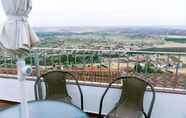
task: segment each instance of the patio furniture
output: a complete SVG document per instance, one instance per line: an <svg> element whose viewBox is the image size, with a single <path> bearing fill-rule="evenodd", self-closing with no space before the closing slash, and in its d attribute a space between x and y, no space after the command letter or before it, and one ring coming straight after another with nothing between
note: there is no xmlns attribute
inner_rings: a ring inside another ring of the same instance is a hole
<svg viewBox="0 0 186 118"><path fill-rule="evenodd" d="M29 102L29 112L30 118L88 118L88 116L82 110L75 106L74 105L65 103L60 101L50 101L46 100L44 101L39 101ZM0 111L0 118L20 118L20 105L16 105L16 106Z"/></svg>
<svg viewBox="0 0 186 118"><path fill-rule="evenodd" d="M0 107L0 111L1 111L7 108L8 107Z"/></svg>
<svg viewBox="0 0 186 118"><path fill-rule="evenodd" d="M36 80L35 85L35 92L36 100L44 100L42 99L49 100L57 100L69 103L71 103L71 98L68 93L67 90L66 85L66 81L67 79L71 80L75 80L77 86L80 94L81 103L81 107L82 111L84 109L83 102L83 94L79 84L78 81L74 75L68 72L64 71L51 71L46 73L42 75L41 76L41 77ZM43 82L45 86L45 90L44 90L46 95L43 98L43 87L41 87L41 86Z"/></svg>
<svg viewBox="0 0 186 118"><path fill-rule="evenodd" d="M155 100L155 92L153 87L150 83L143 79L137 78L139 77L127 76L123 76L125 77L120 77L112 81L108 86L103 94L101 98L99 112L99 118L103 117L102 116L102 111L103 101L105 96L112 84L119 80L122 80L123 84L122 87L122 91L121 96L119 101L111 112L107 114L106 118L142 118L143 116L146 118L150 118ZM144 93L146 89L147 86L150 86L153 95L150 106L147 114L144 110L143 107L143 101Z"/></svg>

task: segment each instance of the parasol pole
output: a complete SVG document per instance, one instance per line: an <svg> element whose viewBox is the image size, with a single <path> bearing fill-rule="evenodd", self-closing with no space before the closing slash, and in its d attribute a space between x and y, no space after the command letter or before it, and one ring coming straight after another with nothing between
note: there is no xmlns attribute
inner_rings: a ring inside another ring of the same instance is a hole
<svg viewBox="0 0 186 118"><path fill-rule="evenodd" d="M29 14L32 8L32 0L0 0L0 2L1 2L7 18L6 22L2 25L2 30L0 30L0 48L6 49L11 52L13 51L13 54L16 54L17 62L17 75L20 92L21 111L20 118L29 118L29 114L28 103L27 104L25 85L26 76L30 74L32 71L31 67L26 66L24 54L28 53L31 47L32 47L40 41L30 26L27 20Z"/></svg>
<svg viewBox="0 0 186 118"><path fill-rule="evenodd" d="M25 63L24 57L19 55L17 57L17 70L19 85L20 90L20 94L21 110L21 118L29 118L29 114L28 103L26 96L26 90L25 86L26 74L27 76L30 72L31 74L31 68L26 66Z"/></svg>

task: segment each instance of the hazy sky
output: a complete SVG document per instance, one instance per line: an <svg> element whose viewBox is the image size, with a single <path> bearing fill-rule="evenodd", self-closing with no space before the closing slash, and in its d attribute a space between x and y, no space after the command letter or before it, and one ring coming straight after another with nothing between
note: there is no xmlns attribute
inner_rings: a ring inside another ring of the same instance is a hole
<svg viewBox="0 0 186 118"><path fill-rule="evenodd" d="M136 25L186 25L186 0L33 0L33 9L30 15L29 20L32 26L115 26ZM1 4L0 7L0 23L5 20L5 18Z"/></svg>

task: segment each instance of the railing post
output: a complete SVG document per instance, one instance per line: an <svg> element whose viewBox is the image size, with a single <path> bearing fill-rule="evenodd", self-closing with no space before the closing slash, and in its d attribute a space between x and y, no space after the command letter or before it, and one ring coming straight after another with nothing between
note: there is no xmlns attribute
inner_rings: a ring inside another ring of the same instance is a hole
<svg viewBox="0 0 186 118"><path fill-rule="evenodd" d="M90 58L91 64L91 69L93 67L94 63L94 53L92 51L93 54L90 56L91 60Z"/></svg>
<svg viewBox="0 0 186 118"><path fill-rule="evenodd" d="M117 72L119 75L120 71L120 53L118 51L118 53L117 66ZM117 56L117 53L116 54ZM117 76L118 76L118 75L117 74Z"/></svg>
<svg viewBox="0 0 186 118"><path fill-rule="evenodd" d="M66 61L67 64L67 68L70 64L69 57L68 50L67 52L67 56L66 54L67 58L67 63Z"/></svg>
<svg viewBox="0 0 186 118"><path fill-rule="evenodd" d="M84 50L83 55L83 69L86 65L86 61L85 63L86 55Z"/></svg>
<svg viewBox="0 0 186 118"><path fill-rule="evenodd" d="M61 52L60 50L59 52L58 55L59 53L58 58L58 63L61 68L61 57L60 59L61 54L60 56Z"/></svg>
<svg viewBox="0 0 186 118"><path fill-rule="evenodd" d="M10 61L11 59L10 63L12 64L10 64L12 67L13 63L13 57L12 55Z"/></svg>
<svg viewBox="0 0 186 118"><path fill-rule="evenodd" d="M52 54L54 54L52 50L51 63L52 61L53 70L55 67L55 59L54 61L55 56Z"/></svg>
<svg viewBox="0 0 186 118"><path fill-rule="evenodd" d="M63 51L61 51L60 54L60 66L63 66L64 65L63 58Z"/></svg>
<svg viewBox="0 0 186 118"><path fill-rule="evenodd" d="M178 59L178 63L176 65L176 79L178 79L178 75L179 71L178 73L180 67L180 63L181 55L179 55Z"/></svg>
<svg viewBox="0 0 186 118"><path fill-rule="evenodd" d="M170 57L169 53L167 56L167 60L166 71L170 70L169 69L170 62L169 61Z"/></svg>
<svg viewBox="0 0 186 118"><path fill-rule="evenodd" d="M32 54L31 49L29 53L30 53L30 65L33 65L32 58Z"/></svg>
<svg viewBox="0 0 186 118"><path fill-rule="evenodd" d="M46 67L46 71L48 71L47 64L47 53L45 49L44 51L44 66Z"/></svg>
<svg viewBox="0 0 186 118"><path fill-rule="evenodd" d="M184 80L184 89L186 89L186 80Z"/></svg>
<svg viewBox="0 0 186 118"><path fill-rule="evenodd" d="M127 66L127 77L129 73L129 61L130 57L129 59L129 54L125 53L127 54L127 64L126 62Z"/></svg>
<svg viewBox="0 0 186 118"><path fill-rule="evenodd" d="M113 50L110 50L109 53L109 73L111 76L111 62L112 55L111 51Z"/></svg>
<svg viewBox="0 0 186 118"><path fill-rule="evenodd" d="M159 56L161 55L157 54L156 57L156 71L158 74L159 66L158 68L159 64Z"/></svg>
<svg viewBox="0 0 186 118"><path fill-rule="evenodd" d="M76 53L74 55L75 62L75 66L77 64L77 60Z"/></svg>
<svg viewBox="0 0 186 118"><path fill-rule="evenodd" d="M5 53L4 60L4 67L7 68L7 64L6 55Z"/></svg>
<svg viewBox="0 0 186 118"><path fill-rule="evenodd" d="M146 58L145 61L145 77L147 77L149 64L149 59L146 55L145 57Z"/></svg>
<svg viewBox="0 0 186 118"><path fill-rule="evenodd" d="M36 71L35 69L36 75L36 81L39 81L40 77L40 73L39 64L39 59L38 50L36 50L38 49L34 50L35 62ZM38 91L39 95L34 97L36 97L36 100L38 100L38 98L41 99L43 98L42 93L42 89L41 82L38 86ZM36 92L36 91L35 90L35 92ZM36 93L35 94L36 96Z"/></svg>

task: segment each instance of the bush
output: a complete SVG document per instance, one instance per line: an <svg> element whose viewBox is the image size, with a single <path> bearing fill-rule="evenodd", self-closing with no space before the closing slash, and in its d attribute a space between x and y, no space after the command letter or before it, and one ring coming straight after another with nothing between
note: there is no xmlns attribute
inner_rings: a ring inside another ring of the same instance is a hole
<svg viewBox="0 0 186 118"><path fill-rule="evenodd" d="M151 63L145 63L143 68L142 63L138 62L136 62L133 70L135 71L133 72L142 73L152 73L161 72L159 70L157 71L156 67Z"/></svg>

